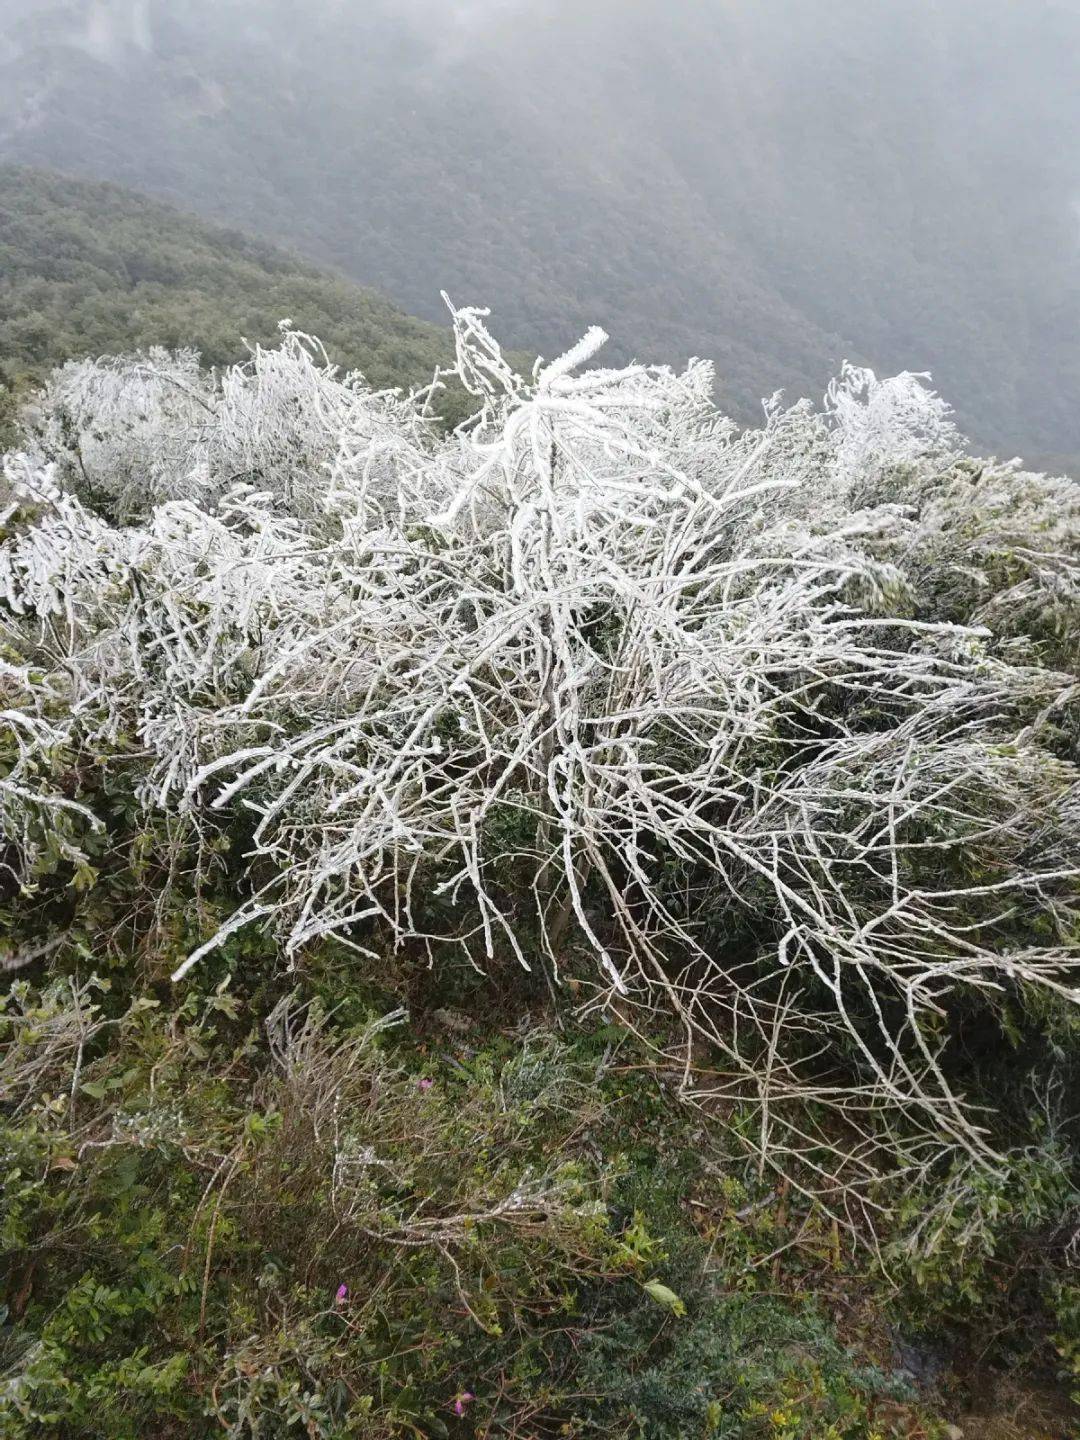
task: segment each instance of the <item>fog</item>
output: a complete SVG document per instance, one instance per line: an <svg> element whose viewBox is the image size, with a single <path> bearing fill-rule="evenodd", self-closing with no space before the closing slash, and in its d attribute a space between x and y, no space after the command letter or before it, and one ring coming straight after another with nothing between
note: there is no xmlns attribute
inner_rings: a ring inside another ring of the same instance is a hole
<svg viewBox="0 0 1080 1440"><path fill-rule="evenodd" d="M224 0L0 0L0 157L118 181L294 246L432 318L441 314L440 289L491 305L513 344L549 350L596 320L612 331L615 352L679 361L696 352L717 360L720 395L742 416L775 387L816 394L845 355L884 368L929 369L980 442L1042 454L1080 453L1080 86L1080 1L986 0L614 0Z"/></svg>

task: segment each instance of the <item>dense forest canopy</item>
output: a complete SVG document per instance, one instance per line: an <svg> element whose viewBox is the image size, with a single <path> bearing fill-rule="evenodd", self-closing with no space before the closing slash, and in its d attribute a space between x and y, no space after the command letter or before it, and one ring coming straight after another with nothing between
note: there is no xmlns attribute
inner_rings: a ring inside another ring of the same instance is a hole
<svg viewBox="0 0 1080 1440"><path fill-rule="evenodd" d="M13 380L24 374L43 377L52 366L80 356L122 353L155 345L194 345L207 365L229 364L245 356L245 345L274 341L283 318L320 335L336 363L363 371L374 386L423 384L452 354L443 332L408 315L382 297L235 230L227 230L111 184L82 182L14 166L0 166L0 370Z"/></svg>
<svg viewBox="0 0 1080 1440"><path fill-rule="evenodd" d="M1074 2L773 0L752 4L675 0L660 12L642 0L357 4L313 0L298 27L295 5L276 0L3 0L0 46L0 156L122 181L298 247L436 320L444 287L460 301L483 296L511 342L554 353L602 315L621 354L714 358L722 404L744 420L773 389L818 396L844 357L886 370L928 369L956 407L961 428L998 453L1069 457L1080 450L1074 397L1080 390L1080 160L1060 139L1080 128L1075 71L1080 15Z"/></svg>

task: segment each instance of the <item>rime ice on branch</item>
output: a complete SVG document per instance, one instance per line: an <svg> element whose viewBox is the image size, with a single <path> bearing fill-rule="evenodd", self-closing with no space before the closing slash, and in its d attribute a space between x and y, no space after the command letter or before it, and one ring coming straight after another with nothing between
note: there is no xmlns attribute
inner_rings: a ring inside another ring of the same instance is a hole
<svg viewBox="0 0 1080 1440"><path fill-rule="evenodd" d="M74 852L80 826L97 824L48 780L47 752L139 751L141 804L176 813L209 837L223 814L241 808L252 817L251 874L268 877L176 975L244 924L272 927L285 958L327 935L374 959L379 943L419 946L435 964L455 949L477 966L594 964L599 1005L619 991L624 1016L665 1005L720 1057L713 1094L760 1099L762 1150L813 1143L782 1118L809 1095L840 1109L853 1135L880 1136L902 1112L913 1165L955 1146L991 1164L980 1127L947 1085L937 1018L950 993L1036 986L1076 1000L1077 773L1055 738L1075 709L1075 683L1051 645L1028 633L1047 610L1074 627L1080 586L1075 486L964 458L946 406L914 375L886 380L846 367L820 411L772 399L759 429L742 432L713 410L711 367L590 369L602 331L526 379L513 372L477 310L454 311L458 374L480 409L448 436L426 421L426 397L378 393L327 366L316 341L286 330L280 347L213 378L186 353L66 366L41 397L28 454L7 460L9 499L0 568L5 660L0 683L15 756L0 787L9 850L29 866L41 821L55 816ZM848 1172L872 1171L870 1139L849 1146ZM1044 919L1037 946L1019 921L1036 909Z"/></svg>

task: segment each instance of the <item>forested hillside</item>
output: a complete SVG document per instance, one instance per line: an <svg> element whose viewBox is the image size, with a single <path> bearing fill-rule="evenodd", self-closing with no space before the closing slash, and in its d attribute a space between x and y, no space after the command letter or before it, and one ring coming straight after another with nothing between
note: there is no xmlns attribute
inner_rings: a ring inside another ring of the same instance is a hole
<svg viewBox="0 0 1080 1440"><path fill-rule="evenodd" d="M243 357L246 345L276 341L282 319L321 337L335 364L361 369L375 387L421 385L453 357L444 332L408 315L382 297L235 230L227 230L111 184L82 182L20 167L0 166L0 384L11 388L44 376L51 367L76 356L122 353L155 345L195 347L206 364L229 364Z"/></svg>
<svg viewBox="0 0 1080 1440"><path fill-rule="evenodd" d="M717 361L720 403L746 420L774 388L817 397L844 357L887 371L928 369L979 446L1009 454L1070 456L1080 451L1075 397L1080 390L1079 160L1061 137L1080 128L1075 70L1080 20L1075 4L913 0L766 0L753 4L675 0L660 12L644 0L346 4L325 0L305 4L303 26L286 0L4 0L0 59L0 155L124 182L300 248L436 320L444 287L461 303L483 297L511 342L551 354L602 315L617 355L706 356Z"/></svg>

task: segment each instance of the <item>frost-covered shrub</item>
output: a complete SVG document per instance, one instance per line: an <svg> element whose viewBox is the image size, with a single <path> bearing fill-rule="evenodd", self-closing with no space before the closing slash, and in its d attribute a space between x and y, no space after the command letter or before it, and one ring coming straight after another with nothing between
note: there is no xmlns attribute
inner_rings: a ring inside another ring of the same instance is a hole
<svg viewBox="0 0 1080 1440"><path fill-rule="evenodd" d="M53 464L63 486L106 515L123 522L165 498L201 496L207 487L203 432L212 416L213 381L200 368L198 354L187 349L173 353L157 347L143 355L69 362L55 371L27 416L34 454Z"/></svg>
<svg viewBox="0 0 1080 1440"><path fill-rule="evenodd" d="M618 1000L625 1018L664 1003L721 1057L710 1094L761 1100L761 1147L775 1157L805 1141L786 1120L809 1094L839 1106L850 1125L849 1170L873 1175L872 1134L904 1112L904 1155L915 1170L952 1145L993 1164L983 1132L951 1088L942 1059L953 993L993 997L1023 983L1075 1000L1076 771L1060 740L1075 702L1070 678L1017 646L1021 596L1037 611L1046 585L1066 610L1076 602L1076 507L1054 505L1062 484L990 465L972 480L946 408L917 378L845 369L822 411L770 402L761 429L742 432L713 410L710 366L585 369L604 338L600 331L526 380L510 370L475 310L455 313L459 375L478 413L449 437L428 428L422 406L335 375L299 335L194 390L186 357L91 368L46 392L37 433L70 435L54 414L83 413L95 463L88 483L83 442L48 447L62 490L37 482L34 456L9 465L20 496L0 558L6 641L30 686L18 714L50 713L73 749L136 754L139 804L206 830L232 815L246 823L245 893L233 916L176 974L243 925L271 927L286 958L330 934L375 960L385 942L487 966L507 955L523 966L593 968L597 1005ZM979 589L977 608L956 598L960 583ZM999 562L1004 535L1021 571ZM9 819L12 852L27 848Z"/></svg>
<svg viewBox="0 0 1080 1440"><path fill-rule="evenodd" d="M918 604L932 613L990 628L996 643L1020 641L1009 650L1020 663L1040 663L1074 671L1080 659L1080 555L1076 549L1080 525L1080 488L1074 480L1024 473L1015 463L1001 466L963 460L953 464L917 501L916 537L904 560Z"/></svg>
<svg viewBox="0 0 1080 1440"><path fill-rule="evenodd" d="M372 445L393 447L402 436L427 430L415 406L401 401L395 392L373 393L357 373L342 375L330 365L318 341L284 326L279 349L253 348L250 360L215 375L201 368L196 352L155 349L135 355L69 362L54 372L25 418L31 456L54 466L61 485L107 518L124 523L145 520L156 505L183 499L211 506L240 483L274 495L292 511L313 520L325 510L328 475L344 435L358 432Z"/></svg>

